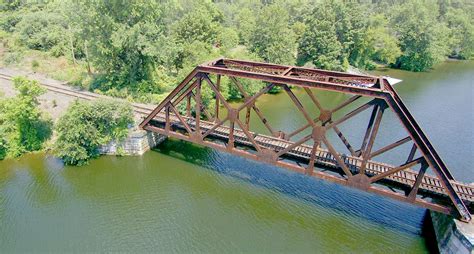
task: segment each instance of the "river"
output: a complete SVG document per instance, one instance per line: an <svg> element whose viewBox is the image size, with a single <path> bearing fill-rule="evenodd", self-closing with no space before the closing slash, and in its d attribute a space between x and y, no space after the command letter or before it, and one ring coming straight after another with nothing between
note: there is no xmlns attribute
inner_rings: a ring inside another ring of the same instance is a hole
<svg viewBox="0 0 474 254"><path fill-rule="evenodd" d="M170 139L142 157L123 157L105 156L91 161L89 165L81 167L66 167L58 159L41 153L25 155L18 159L0 161L0 245L3 252L123 251L128 252L202 252L207 253L252 252L264 253L272 252L311 253L317 252L422 253L429 252L432 236L424 232L422 224L425 210L406 204L308 177L282 169L243 159L225 153ZM416 73L388 69L375 72L405 80L395 87L457 179L467 182L474 182L472 166L474 146L474 62L448 61L430 72ZM266 95L258 105L272 123L280 129L298 126L303 120L295 115L286 94ZM390 128L376 140L376 147L395 140L402 134L400 128L392 127L389 114L381 125ZM366 120L361 117L341 128L350 140L365 129ZM327 104L335 105L346 97L324 92L316 95ZM396 160L407 155L402 151L386 159ZM308 97L302 103L310 108L311 102ZM296 95L302 96L302 91L295 90Z"/></svg>

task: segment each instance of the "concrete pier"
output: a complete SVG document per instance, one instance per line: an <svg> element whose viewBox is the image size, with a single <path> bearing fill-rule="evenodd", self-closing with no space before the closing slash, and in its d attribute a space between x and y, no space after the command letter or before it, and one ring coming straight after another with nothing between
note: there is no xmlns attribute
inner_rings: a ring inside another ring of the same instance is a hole
<svg viewBox="0 0 474 254"><path fill-rule="evenodd" d="M111 155L142 155L147 151L163 142L167 137L159 134L142 130L135 130L130 132L128 136L124 141L120 142L112 141L108 144L100 147L98 151L102 154Z"/></svg>
<svg viewBox="0 0 474 254"><path fill-rule="evenodd" d="M474 252L474 222L466 223L462 222L444 214L439 213L430 211L430 215L436 237L438 248L440 253L473 254Z"/></svg>

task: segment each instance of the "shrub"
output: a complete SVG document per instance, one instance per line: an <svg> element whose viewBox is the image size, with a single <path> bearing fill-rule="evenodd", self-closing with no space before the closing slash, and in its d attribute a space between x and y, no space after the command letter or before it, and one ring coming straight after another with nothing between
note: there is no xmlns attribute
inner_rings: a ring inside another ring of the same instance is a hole
<svg viewBox="0 0 474 254"><path fill-rule="evenodd" d="M2 160L6 157L7 153L6 141L2 138L4 137L0 137L0 160Z"/></svg>
<svg viewBox="0 0 474 254"><path fill-rule="evenodd" d="M16 157L26 152L40 150L43 144L51 135L51 128L52 124L51 120L46 118L38 108L39 103L37 97L44 93L45 89L41 88L36 81L32 81L18 76L14 81L15 88L19 93L16 97L0 100L0 132L2 135L0 138L0 157Z"/></svg>
<svg viewBox="0 0 474 254"><path fill-rule="evenodd" d="M26 13L21 20L16 24L15 28L19 41L28 48L33 49L46 51L50 50L53 55L56 56L62 55L65 50L67 41L65 36L66 32L62 19L59 15L45 11L38 11L34 12Z"/></svg>
<svg viewBox="0 0 474 254"><path fill-rule="evenodd" d="M32 63L32 68L34 69L39 67L39 62L37 60L33 60Z"/></svg>
<svg viewBox="0 0 474 254"><path fill-rule="evenodd" d="M97 100L99 101L89 102L76 101L70 105L67 112L59 120L56 127L58 137L54 146L55 155L61 158L67 165L82 165L87 163L89 159L99 156L98 149L100 145L104 145L113 140L122 140L128 135L128 126L133 123L132 109L130 105L121 101Z"/></svg>
<svg viewBox="0 0 474 254"><path fill-rule="evenodd" d="M0 29L6 32L13 32L14 29L17 23L21 21L21 15L16 14L18 13L8 12L1 12L0 21Z"/></svg>

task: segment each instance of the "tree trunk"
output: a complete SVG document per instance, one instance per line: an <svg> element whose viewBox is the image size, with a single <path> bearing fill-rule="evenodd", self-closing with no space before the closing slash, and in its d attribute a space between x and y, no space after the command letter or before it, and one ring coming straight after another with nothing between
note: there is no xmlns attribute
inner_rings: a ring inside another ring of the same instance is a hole
<svg viewBox="0 0 474 254"><path fill-rule="evenodd" d="M73 37L72 32L70 26L68 26L69 35L69 39L70 43L71 53L74 65L76 65L77 64L75 56L74 49Z"/></svg>
<svg viewBox="0 0 474 254"><path fill-rule="evenodd" d="M85 40L84 43L84 49L86 60L88 70L88 74L90 75L92 74L90 62L89 57L88 51L87 40Z"/></svg>

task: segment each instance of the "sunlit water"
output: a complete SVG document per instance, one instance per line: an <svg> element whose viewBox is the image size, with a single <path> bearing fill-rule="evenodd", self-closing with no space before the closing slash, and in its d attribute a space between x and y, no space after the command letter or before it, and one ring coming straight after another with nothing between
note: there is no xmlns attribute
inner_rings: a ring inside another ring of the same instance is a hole
<svg viewBox="0 0 474 254"><path fill-rule="evenodd" d="M311 178L282 169L250 161L220 152L171 139L142 157L102 157L83 167L64 167L59 159L41 154L26 155L17 160L0 161L0 252L36 252L45 251L62 252L66 251L191 252L219 253L226 252L289 252L293 253L316 252L422 253L429 250L422 228L424 210L413 206ZM474 62L449 62L428 73L412 73L391 70L380 73L403 79L404 83L395 86L456 177L467 182L474 181L472 165L474 119L473 114L473 84ZM289 129L302 123L284 94L266 97L258 105L276 129ZM362 118L341 127L348 138L357 143L357 134L365 129L366 120ZM404 133L398 128L391 128L376 141L376 146L381 146L400 137ZM328 105L335 105L346 97L327 93L318 93L319 98ZM390 120L392 116L388 115L382 126L391 127ZM389 159L398 159L406 156L400 152ZM302 99L306 106L312 103L307 99ZM302 91L294 91L302 98Z"/></svg>

